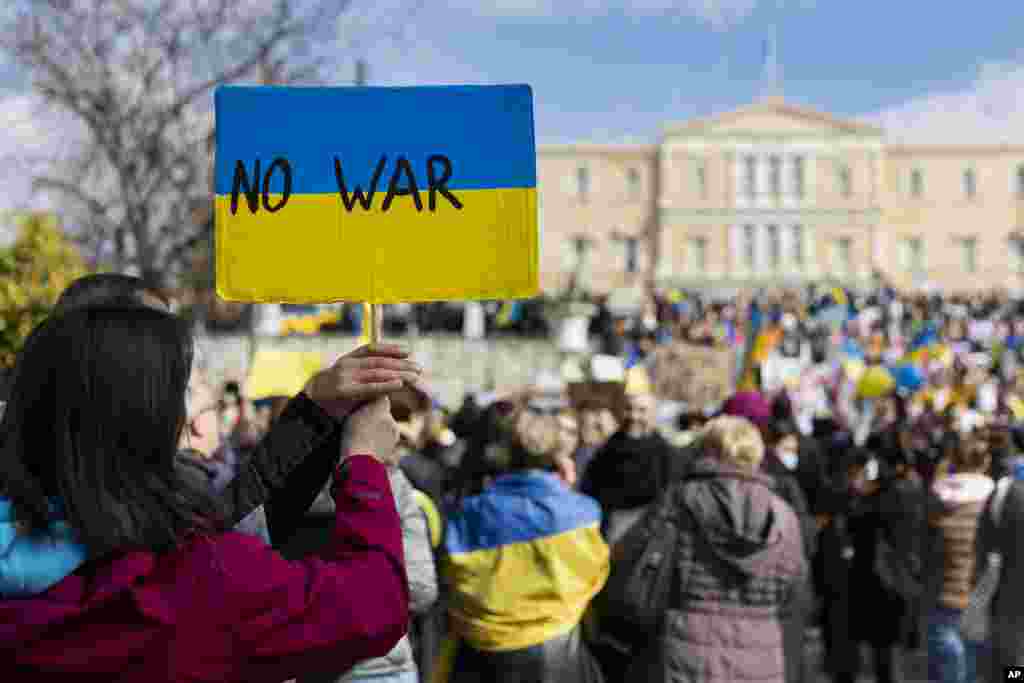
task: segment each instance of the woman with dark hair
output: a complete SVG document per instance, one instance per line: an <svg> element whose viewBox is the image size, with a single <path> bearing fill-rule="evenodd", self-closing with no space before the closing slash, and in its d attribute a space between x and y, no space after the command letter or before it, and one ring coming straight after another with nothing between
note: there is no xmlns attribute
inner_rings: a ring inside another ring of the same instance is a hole
<svg viewBox="0 0 1024 683"><path fill-rule="evenodd" d="M961 633L960 624L974 582L977 567L976 544L980 520L995 486L989 474L991 459L987 443L976 434L960 434L953 431L949 446L949 462L951 473L936 477L927 500L927 538L925 550L924 608L928 618L927 636L930 680L951 683L966 683L977 679L979 657L984 656L987 644L970 640Z"/></svg>
<svg viewBox="0 0 1024 683"><path fill-rule="evenodd" d="M384 465L392 459L398 435L385 398L352 412L343 430L333 490L337 512L333 539L318 558L288 563L251 536L225 531L225 509L209 488L178 465L178 444L186 424L186 397L194 348L187 323L153 308L109 307L78 310L44 321L21 352L0 441L0 557L19 545L24 579L16 598L5 591L0 597L0 679L160 681L281 681L295 676L349 668L357 661L386 654L405 633L409 608L400 525Z"/></svg>
<svg viewBox="0 0 1024 683"><path fill-rule="evenodd" d="M804 555L809 567L816 552L817 538L817 528L814 517L810 511L797 475L800 460L799 431L793 422L772 420L761 431L767 451L761 464L761 472L771 478L776 494L791 506L800 524ZM814 606L814 590L809 576L794 587L794 597L783 622L784 645L787 683L800 683L807 678L805 662L805 629Z"/></svg>

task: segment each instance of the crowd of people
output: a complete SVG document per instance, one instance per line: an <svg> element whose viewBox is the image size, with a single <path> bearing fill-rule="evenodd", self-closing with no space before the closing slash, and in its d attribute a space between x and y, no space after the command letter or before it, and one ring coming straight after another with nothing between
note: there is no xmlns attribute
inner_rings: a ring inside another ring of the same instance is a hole
<svg viewBox="0 0 1024 683"><path fill-rule="evenodd" d="M807 656L807 633L823 635L825 673L837 683L856 680L870 671L878 682L899 680L903 653L926 651L930 681L997 681L1005 666L1024 664L1024 557L1014 541L1024 522L1024 313L1008 297L901 296L887 287L863 296L837 289L713 299L678 292L652 298L637 315L621 318L602 308L590 327L598 351L621 358L626 375L617 390L542 398L534 388L471 394L458 406L438 406L406 352L393 346L361 347L312 377L300 394L250 401L238 384L212 387L189 325L174 316L160 294L129 276L101 275L79 279L28 339L7 379L0 442L0 678L8 680L455 682L812 681L818 675ZM736 392L720 406L666 405L653 391L658 346L676 341L737 351Z"/></svg>

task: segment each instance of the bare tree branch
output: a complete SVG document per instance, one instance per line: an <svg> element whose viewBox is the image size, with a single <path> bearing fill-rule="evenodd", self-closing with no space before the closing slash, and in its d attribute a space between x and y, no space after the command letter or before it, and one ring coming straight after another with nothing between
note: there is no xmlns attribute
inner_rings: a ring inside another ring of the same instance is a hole
<svg viewBox="0 0 1024 683"><path fill-rule="evenodd" d="M61 196L81 242L97 255L112 249L119 263L132 266L151 276L173 274L212 233L212 216L197 218L194 211L196 197L210 198L212 187L213 120L209 95L218 84L259 81L285 84L319 82L329 66L322 55L306 48L326 39L334 44L336 19L351 8L351 0L6 0L13 3L12 20L0 24L0 51L13 59L32 80L34 91L49 107L67 113L83 126L76 154L35 180L34 188ZM408 21L406 12L392 23Z"/></svg>

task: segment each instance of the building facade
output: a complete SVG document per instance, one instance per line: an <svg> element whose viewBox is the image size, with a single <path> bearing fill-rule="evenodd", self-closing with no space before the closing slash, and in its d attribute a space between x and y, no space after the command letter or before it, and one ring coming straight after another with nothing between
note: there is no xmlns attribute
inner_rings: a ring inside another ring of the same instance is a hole
<svg viewBox="0 0 1024 683"><path fill-rule="evenodd" d="M889 145L883 129L839 118L770 98L730 113L668 126L658 144L541 146L538 151L542 283L547 292L564 288L575 275L590 290L604 292L653 280L663 285L718 289L831 280L856 287L869 285L877 272L899 287L965 291L1000 287L1024 289L1024 146Z"/></svg>

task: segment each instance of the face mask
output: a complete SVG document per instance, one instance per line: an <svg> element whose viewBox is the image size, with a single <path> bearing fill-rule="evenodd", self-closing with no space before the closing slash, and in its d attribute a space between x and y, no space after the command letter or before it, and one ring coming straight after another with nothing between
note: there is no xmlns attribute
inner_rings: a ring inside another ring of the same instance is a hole
<svg viewBox="0 0 1024 683"><path fill-rule="evenodd" d="M799 457L797 452L788 450L776 452L777 457L788 470L795 470L799 463Z"/></svg>

